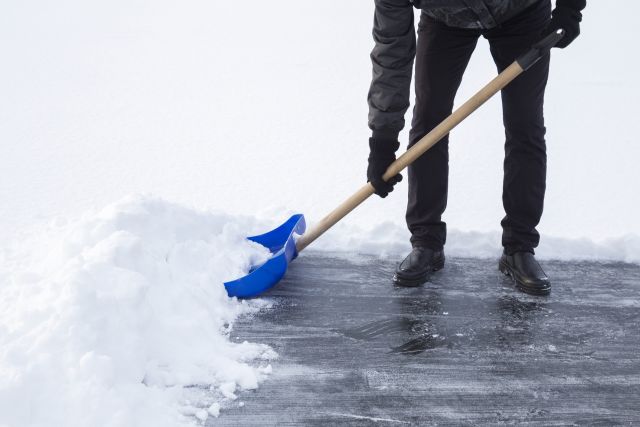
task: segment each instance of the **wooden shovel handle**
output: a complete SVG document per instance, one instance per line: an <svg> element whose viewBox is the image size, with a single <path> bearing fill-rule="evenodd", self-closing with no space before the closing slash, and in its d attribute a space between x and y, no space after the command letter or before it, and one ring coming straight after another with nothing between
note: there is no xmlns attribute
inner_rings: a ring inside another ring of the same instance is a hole
<svg viewBox="0 0 640 427"><path fill-rule="evenodd" d="M564 35L564 31L560 30L545 37L495 78L430 132L421 139L389 166L382 178L386 181L400 173L445 136L466 118L517 77L532 66L554 46ZM296 248L299 253L362 203L374 193L374 189L371 184L367 183L310 229L296 241Z"/></svg>

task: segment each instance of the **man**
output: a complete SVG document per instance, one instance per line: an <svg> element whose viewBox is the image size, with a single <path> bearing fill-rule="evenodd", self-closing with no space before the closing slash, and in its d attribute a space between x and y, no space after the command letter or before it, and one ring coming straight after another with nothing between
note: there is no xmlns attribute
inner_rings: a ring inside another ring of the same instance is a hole
<svg viewBox="0 0 640 427"><path fill-rule="evenodd" d="M404 115L409 105L411 75L415 58L415 87L416 97L410 134L409 147L417 142L452 112L454 98L471 55L481 35L489 41L491 53L499 71L503 70L544 36L561 28L566 34L557 46L564 49L580 34L581 11L586 5L586 0L558 0L552 13L550 0L375 0L375 15L373 32L375 46L371 54L373 65L373 77L369 94L369 125L372 130L367 176L379 196L385 197L402 178L399 174L388 182L382 181L382 175L395 159L395 152L399 148L398 135L404 124ZM550 291L550 281L534 257L534 250L539 242L539 234L536 229L543 210L546 174L546 152L543 106L550 59L548 54L502 91L503 120L506 134L504 168L503 203L506 215L502 221L504 252L499 263L500 270L513 278L520 290L534 295L547 295ZM411 235L412 251L397 268L393 281L400 286L416 286L425 282L431 272L443 268L445 260L446 225L442 220L447 201L448 179L448 137L445 137L408 168L409 195L406 219ZM416 40L413 6L422 10Z"/></svg>

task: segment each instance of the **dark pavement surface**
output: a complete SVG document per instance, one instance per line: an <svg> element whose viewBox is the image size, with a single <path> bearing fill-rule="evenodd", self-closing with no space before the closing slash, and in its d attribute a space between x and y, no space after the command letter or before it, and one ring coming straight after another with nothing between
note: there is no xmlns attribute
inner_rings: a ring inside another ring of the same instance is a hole
<svg viewBox="0 0 640 427"><path fill-rule="evenodd" d="M308 251L292 264L285 279L265 296L275 302L274 307L234 325L232 338L270 344L281 356L273 365L274 372L257 390L240 393L241 408L235 403L207 425L252 426L279 425L561 425L594 426L640 425L640 266L618 263L570 262L543 262L553 286L550 297L533 297L517 292L511 282L497 271L497 260L449 259L444 270L433 275L431 283L415 289L394 288L389 281L397 260L327 254Z"/></svg>

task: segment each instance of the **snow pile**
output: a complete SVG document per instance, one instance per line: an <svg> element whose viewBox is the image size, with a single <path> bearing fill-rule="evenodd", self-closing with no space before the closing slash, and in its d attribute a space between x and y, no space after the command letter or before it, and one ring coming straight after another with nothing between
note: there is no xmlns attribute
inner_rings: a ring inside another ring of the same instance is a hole
<svg viewBox="0 0 640 427"><path fill-rule="evenodd" d="M373 228L360 227L349 224L338 224L324 237L315 242L310 248L324 251L357 253L378 256L383 258L404 256L410 250L409 233L406 227L390 222L384 222ZM543 234L536 254L540 259L549 260L575 261L579 260L624 262L640 264L640 236L633 234L596 241L587 238L577 239L554 237ZM485 232L465 231L449 229L445 249L448 256L485 259L499 257L502 251L501 240L501 233L497 231Z"/></svg>
<svg viewBox="0 0 640 427"><path fill-rule="evenodd" d="M241 302L226 295L222 282L246 274L249 266L267 258L268 251L245 240L237 221L224 214L201 213L152 198L130 197L76 223L56 225L31 243L23 242L19 251L0 257L0 426L171 426L201 423L210 415L217 416L226 403L236 398L237 390L255 389L271 368L268 361L277 355L266 345L230 342L228 335L234 320L240 315L252 313L265 306L265 302Z"/></svg>

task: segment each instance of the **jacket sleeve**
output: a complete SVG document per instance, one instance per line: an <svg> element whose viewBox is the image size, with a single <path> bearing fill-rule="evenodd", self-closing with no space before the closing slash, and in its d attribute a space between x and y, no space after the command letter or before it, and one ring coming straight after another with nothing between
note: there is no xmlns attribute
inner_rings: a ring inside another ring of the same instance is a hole
<svg viewBox="0 0 640 427"><path fill-rule="evenodd" d="M372 81L368 95L369 114L368 121L370 129L388 134L395 134L395 139L405 123L404 116L409 106L411 80L416 48L416 37L414 25L414 12L412 4L409 0L375 0L375 12L373 30L373 36L376 45L371 53L373 69Z"/></svg>

